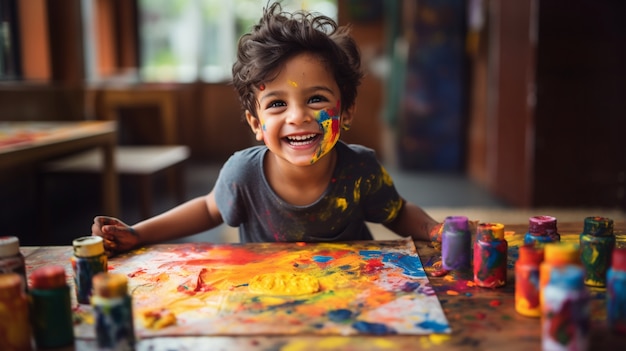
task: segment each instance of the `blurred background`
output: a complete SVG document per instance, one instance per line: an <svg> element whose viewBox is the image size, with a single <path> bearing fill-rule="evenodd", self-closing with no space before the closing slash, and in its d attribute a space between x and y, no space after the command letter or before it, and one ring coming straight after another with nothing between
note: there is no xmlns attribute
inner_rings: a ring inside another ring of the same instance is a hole
<svg viewBox="0 0 626 351"><path fill-rule="evenodd" d="M552 214L565 220L581 220L588 215L605 215L624 221L626 170L626 2L607 0L283 0L284 10L303 9L322 13L350 27L359 46L366 75L359 90L356 119L352 129L341 137L347 142L363 144L374 149L395 180L402 195L433 213L437 220L456 213L493 221L524 223L531 214ZM1 0L0 5L0 127L3 121L77 121L111 119L116 120L118 145L179 145L187 151L177 178L170 178L166 172L154 172L150 190L151 214L159 213L186 199L210 192L221 163L237 150L254 145L253 135L243 121L241 108L229 80L238 37L258 21L266 0ZM45 171L50 160L0 168L0 235L17 235L24 244L70 244L72 238L89 234L93 216L103 214L101 184L97 177L65 177ZM120 218L130 224L147 217L138 194L139 183L120 177ZM171 196L168 183L177 182L184 196ZM224 240L212 231L198 240Z"/></svg>

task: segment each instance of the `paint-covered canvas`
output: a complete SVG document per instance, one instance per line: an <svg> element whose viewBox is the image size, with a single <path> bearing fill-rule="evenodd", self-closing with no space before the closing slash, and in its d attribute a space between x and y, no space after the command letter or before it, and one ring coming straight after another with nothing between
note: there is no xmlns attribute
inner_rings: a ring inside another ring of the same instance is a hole
<svg viewBox="0 0 626 351"><path fill-rule="evenodd" d="M307 334L340 335L371 334L413 334L450 333L450 328L438 299L430 285L414 246L410 240L340 243L315 243L199 244L158 245L150 248L136 250L115 261L111 270L129 276L129 288L132 293L136 332L141 337L164 335L280 335Z"/></svg>

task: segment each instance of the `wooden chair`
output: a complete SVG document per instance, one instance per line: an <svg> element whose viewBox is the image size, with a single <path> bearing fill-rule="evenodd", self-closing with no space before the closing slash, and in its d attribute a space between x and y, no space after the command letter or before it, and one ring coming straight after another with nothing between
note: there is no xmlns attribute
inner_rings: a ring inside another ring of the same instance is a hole
<svg viewBox="0 0 626 351"><path fill-rule="evenodd" d="M99 119L116 120L119 128L121 110L130 111L134 108L156 107L159 113L154 116L154 122L150 127L157 127L159 136L157 145L118 145L115 154L115 161L117 172L120 176L131 177L137 181L137 187L140 198L140 214L144 219L153 215L152 207L154 186L153 180L159 173L165 173L170 194L174 194L177 203L185 202L184 175L184 163L190 156L189 147L177 144L177 103L176 90L165 87L131 87L120 89L105 89L96 93L96 112ZM101 172L103 161L97 150L91 150L86 152L47 162L43 167L43 171L46 175L55 174L74 174L97 173Z"/></svg>

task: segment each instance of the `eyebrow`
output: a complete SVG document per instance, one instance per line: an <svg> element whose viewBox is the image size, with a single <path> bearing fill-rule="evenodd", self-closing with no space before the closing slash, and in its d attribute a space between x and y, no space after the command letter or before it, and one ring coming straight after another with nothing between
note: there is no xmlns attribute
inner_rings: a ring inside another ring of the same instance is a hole
<svg viewBox="0 0 626 351"><path fill-rule="evenodd" d="M313 86L304 90L305 94L308 94L319 91L323 91L327 92L333 96L335 96L335 94L331 88L324 86ZM262 96L263 97L259 99L259 103L260 103L269 98L276 97L278 97L286 93L282 90L272 91L267 91L267 88L266 90L266 94Z"/></svg>

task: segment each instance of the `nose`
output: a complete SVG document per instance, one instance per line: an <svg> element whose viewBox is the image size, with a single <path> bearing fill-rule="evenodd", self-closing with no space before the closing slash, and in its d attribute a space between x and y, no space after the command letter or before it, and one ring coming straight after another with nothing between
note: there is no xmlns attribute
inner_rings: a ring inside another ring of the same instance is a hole
<svg viewBox="0 0 626 351"><path fill-rule="evenodd" d="M315 119L314 118L313 112L309 109L302 106L296 106L292 105L292 106L288 112L287 123L299 125L299 124L308 123Z"/></svg>

